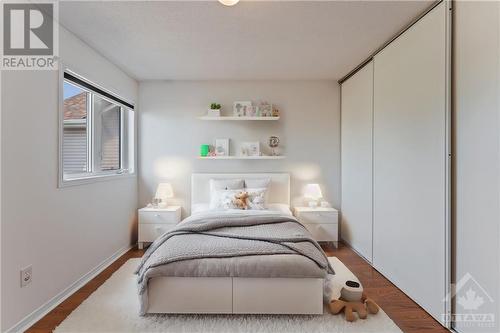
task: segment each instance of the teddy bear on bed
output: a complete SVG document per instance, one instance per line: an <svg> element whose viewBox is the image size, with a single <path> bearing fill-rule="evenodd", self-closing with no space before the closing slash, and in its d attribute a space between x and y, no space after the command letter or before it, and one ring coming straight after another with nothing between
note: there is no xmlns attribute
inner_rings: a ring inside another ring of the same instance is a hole
<svg viewBox="0 0 500 333"><path fill-rule="evenodd" d="M239 209L246 210L248 207L248 200L249 196L248 192L240 192L236 194L234 199L233 200L233 204Z"/></svg>
<svg viewBox="0 0 500 333"><path fill-rule="evenodd" d="M355 275L337 258L333 256L330 260L331 265L335 273L334 275L329 275L328 281L329 289L331 290L327 290L330 312L333 314L338 314L343 311L347 321L352 322L357 319L355 312L359 318L366 320L368 313L373 314L378 313L379 309L378 305L371 299L366 297L361 284Z"/></svg>

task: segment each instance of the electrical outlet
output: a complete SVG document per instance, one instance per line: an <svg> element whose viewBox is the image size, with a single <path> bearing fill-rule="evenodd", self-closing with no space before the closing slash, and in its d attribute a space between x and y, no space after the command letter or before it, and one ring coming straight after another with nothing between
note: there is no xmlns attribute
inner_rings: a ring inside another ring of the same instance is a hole
<svg viewBox="0 0 500 333"><path fill-rule="evenodd" d="M20 274L21 282L21 287L25 287L26 286L32 282L32 266L30 265L21 270Z"/></svg>

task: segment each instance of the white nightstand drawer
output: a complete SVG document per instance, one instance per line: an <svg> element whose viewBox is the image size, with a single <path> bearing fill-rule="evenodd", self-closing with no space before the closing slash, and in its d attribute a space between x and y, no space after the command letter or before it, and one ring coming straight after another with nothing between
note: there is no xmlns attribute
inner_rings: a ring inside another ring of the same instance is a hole
<svg viewBox="0 0 500 333"><path fill-rule="evenodd" d="M308 223L315 224L313 223L324 224L337 224L338 222L338 216L337 212L325 211L310 211L306 212L299 212L298 217L302 223Z"/></svg>
<svg viewBox="0 0 500 333"><path fill-rule="evenodd" d="M158 238L160 236L166 232L172 229L177 225L175 224L168 224L162 223L164 224L140 224L139 227L139 242L152 242Z"/></svg>
<svg viewBox="0 0 500 333"><path fill-rule="evenodd" d="M175 212L171 212L153 211L139 212L139 224L147 224L178 223L180 220L180 210Z"/></svg>
<svg viewBox="0 0 500 333"><path fill-rule="evenodd" d="M313 236L315 240L320 241L338 241L338 224L322 224L314 223L310 224L306 223L303 223L304 225Z"/></svg>

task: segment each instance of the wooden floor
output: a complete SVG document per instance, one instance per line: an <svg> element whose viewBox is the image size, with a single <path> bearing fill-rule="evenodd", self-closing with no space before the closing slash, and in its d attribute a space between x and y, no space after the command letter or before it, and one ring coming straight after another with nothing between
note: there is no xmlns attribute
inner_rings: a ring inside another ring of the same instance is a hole
<svg viewBox="0 0 500 333"><path fill-rule="evenodd" d="M338 248L325 246L324 249L328 256L336 256L359 278L368 296L375 300L388 315L404 332L415 333L435 333L448 332L435 320L367 263L348 247L340 244ZM137 258L143 256L144 250L133 249L129 251L96 277L26 331L32 333L51 332L74 310L130 258Z"/></svg>

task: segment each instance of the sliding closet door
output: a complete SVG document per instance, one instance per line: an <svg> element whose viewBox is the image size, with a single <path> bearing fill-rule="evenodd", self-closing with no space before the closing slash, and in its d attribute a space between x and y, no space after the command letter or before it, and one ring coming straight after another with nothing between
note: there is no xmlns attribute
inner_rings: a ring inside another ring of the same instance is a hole
<svg viewBox="0 0 500 333"><path fill-rule="evenodd" d="M493 315L494 322L484 323L467 320L456 322L454 328L460 333L500 332L500 146L500 74L499 70L500 48L500 4L496 2L477 2L459 1L454 3L455 15L454 72L455 76L454 99L455 170L454 174L455 194L454 216L455 220L455 281L464 287L458 289L454 300L456 314ZM461 300L466 297L470 289L482 300L476 309L471 309Z"/></svg>
<svg viewBox="0 0 500 333"><path fill-rule="evenodd" d="M342 160L341 164L342 184L342 218L341 231L342 239L349 243L353 248L371 262L372 258L372 137L373 115L373 63L371 62L342 84L341 130Z"/></svg>
<svg viewBox="0 0 500 333"><path fill-rule="evenodd" d="M448 11L442 2L429 13L377 55L374 60L374 235L373 261L374 266L439 321L445 313L445 298L447 287L447 259L448 201L447 197L448 175L448 150L447 109L448 105L446 16Z"/></svg>

